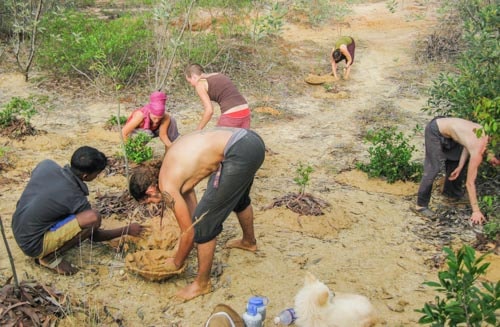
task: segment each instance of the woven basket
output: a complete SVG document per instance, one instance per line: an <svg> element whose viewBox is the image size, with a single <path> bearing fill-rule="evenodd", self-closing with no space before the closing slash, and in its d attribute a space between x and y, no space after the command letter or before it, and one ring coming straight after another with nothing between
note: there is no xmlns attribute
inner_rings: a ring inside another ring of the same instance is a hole
<svg viewBox="0 0 500 327"><path fill-rule="evenodd" d="M319 85L321 84L335 82L335 80L334 76L328 75L316 75L310 74L305 78L305 82L312 85Z"/></svg>
<svg viewBox="0 0 500 327"><path fill-rule="evenodd" d="M128 270L143 277L145 279L149 281L163 281L175 275L179 275L185 270L186 264L184 264L181 268L174 270L165 264L166 259L174 257L176 251L171 251L155 249L156 250L144 250L129 254L125 259L125 265Z"/></svg>

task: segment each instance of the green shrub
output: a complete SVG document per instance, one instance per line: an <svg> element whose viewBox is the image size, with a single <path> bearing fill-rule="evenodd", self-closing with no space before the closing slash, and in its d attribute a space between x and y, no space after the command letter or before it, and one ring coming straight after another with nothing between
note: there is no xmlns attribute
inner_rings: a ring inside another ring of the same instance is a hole
<svg viewBox="0 0 500 327"><path fill-rule="evenodd" d="M493 195L486 195L479 198L479 204L481 211L489 220L484 224L483 231L486 237L490 240L495 241L500 234L500 212L498 207L499 201L499 196L495 194Z"/></svg>
<svg viewBox="0 0 500 327"><path fill-rule="evenodd" d="M493 145L497 144L500 137L498 122L500 118L500 99L498 95L500 70L498 63L500 59L500 39L498 38L499 18L498 3L480 0L457 1L453 10L458 9L463 23L463 35L465 46L456 63L453 72L440 74L433 84L429 91L430 95L427 106L424 110L434 115L447 115L475 121L484 126L484 131L493 138Z"/></svg>
<svg viewBox="0 0 500 327"><path fill-rule="evenodd" d="M265 37L273 36L278 35L281 33L284 23L283 17L286 15L287 9L282 7L277 3L273 5L269 13L265 15L259 16L252 20L252 29L250 32L250 36L255 43Z"/></svg>
<svg viewBox="0 0 500 327"><path fill-rule="evenodd" d="M124 126L128 118L127 116L123 116L123 115L119 117L119 119L118 121L117 116L113 115L106 121L106 126L118 126L116 125ZM119 122L119 125L118 123Z"/></svg>
<svg viewBox="0 0 500 327"><path fill-rule="evenodd" d="M131 137L129 137L125 143L125 152L128 159L136 163L141 163L149 160L153 158L153 149L149 146L147 144L152 138L145 133L140 132L135 135Z"/></svg>
<svg viewBox="0 0 500 327"><path fill-rule="evenodd" d="M492 241L496 241L496 240L499 234L500 236L500 217L493 217L484 224L483 229L484 234L488 240Z"/></svg>
<svg viewBox="0 0 500 327"><path fill-rule="evenodd" d="M147 66L147 46L150 42L152 33L144 17L135 17L125 16L110 20L104 20L81 13L70 11L66 11L60 14L55 13L44 18L41 24L44 31L38 54L37 61L41 68L46 69L56 74L83 74L92 79L99 77L106 77L120 84L128 82L134 75L145 71Z"/></svg>
<svg viewBox="0 0 500 327"><path fill-rule="evenodd" d="M492 195L485 195L481 197L480 198L479 204L484 215L491 218L497 217L500 218L498 208L499 199L498 195L494 194Z"/></svg>
<svg viewBox="0 0 500 327"><path fill-rule="evenodd" d="M17 97L13 97L4 107L4 109L0 111L0 126L3 127L10 126L14 121L16 119L20 117L24 119L27 124L29 124L31 119L37 112L32 101L24 99Z"/></svg>
<svg viewBox="0 0 500 327"><path fill-rule="evenodd" d="M447 255L447 262L448 270L438 272L439 282L426 281L424 284L433 288L444 296L436 296L434 302L426 303L423 308L415 311L424 314L419 320L419 324L429 324L433 326L472 326L477 327L489 325L498 327L496 313L500 308L500 281L493 283L484 281L479 284L478 280L487 270L489 263L482 263L487 253L476 259L474 249L465 244L456 254L449 248L443 248Z"/></svg>
<svg viewBox="0 0 500 327"><path fill-rule="evenodd" d="M409 144L409 139L404 136L402 132L396 133L396 127L389 128L383 128L377 131L368 131L365 141L374 144L368 148L370 160L368 164L358 162L356 165L357 168L365 172L371 177L385 177L389 183L393 183L398 180L406 181L408 180L415 181L419 181L421 177L423 168L421 163L411 162L412 154L416 147Z"/></svg>

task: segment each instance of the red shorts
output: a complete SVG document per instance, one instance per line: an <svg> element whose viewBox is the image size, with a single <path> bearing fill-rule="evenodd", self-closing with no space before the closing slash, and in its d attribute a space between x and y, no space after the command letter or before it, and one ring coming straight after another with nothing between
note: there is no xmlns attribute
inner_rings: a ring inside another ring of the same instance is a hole
<svg viewBox="0 0 500 327"><path fill-rule="evenodd" d="M251 113L249 108L241 110L235 112L221 115L216 126L235 127L249 129L251 120Z"/></svg>

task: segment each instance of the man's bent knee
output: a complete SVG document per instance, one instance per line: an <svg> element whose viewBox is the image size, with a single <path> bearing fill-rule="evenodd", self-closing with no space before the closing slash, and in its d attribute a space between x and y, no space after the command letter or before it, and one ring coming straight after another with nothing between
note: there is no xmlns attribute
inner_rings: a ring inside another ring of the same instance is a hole
<svg viewBox="0 0 500 327"><path fill-rule="evenodd" d="M97 229L100 228L101 224L101 216L100 214L97 210L91 209L84 211L77 214L76 217L79 224L82 229L91 228Z"/></svg>

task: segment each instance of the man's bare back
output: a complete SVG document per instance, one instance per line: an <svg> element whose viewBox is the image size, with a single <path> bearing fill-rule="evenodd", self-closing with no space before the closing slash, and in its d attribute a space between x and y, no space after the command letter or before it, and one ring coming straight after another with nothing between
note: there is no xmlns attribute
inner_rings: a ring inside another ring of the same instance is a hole
<svg viewBox="0 0 500 327"><path fill-rule="evenodd" d="M471 153L475 153L482 154L486 148L488 141L487 137L485 136L478 138L476 134L476 130L481 129L481 125L470 121L458 118L439 118L436 122L442 135L451 138L463 146Z"/></svg>
<svg viewBox="0 0 500 327"><path fill-rule="evenodd" d="M159 176L160 185L159 186L161 190L166 189L167 183L172 187L177 189L184 193L191 190L202 180L218 169L224 157L224 150L235 129L223 127L219 127L211 130L203 130L184 135L174 143L165 156Z"/></svg>

